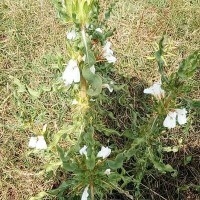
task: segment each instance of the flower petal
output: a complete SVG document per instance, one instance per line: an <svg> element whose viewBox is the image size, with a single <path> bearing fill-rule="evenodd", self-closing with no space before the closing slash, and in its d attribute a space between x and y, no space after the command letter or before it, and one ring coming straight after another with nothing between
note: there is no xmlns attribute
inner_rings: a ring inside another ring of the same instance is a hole
<svg viewBox="0 0 200 200"><path fill-rule="evenodd" d="M82 195L81 200L87 200L88 196L89 198L88 189L88 185L84 190L83 194Z"/></svg>
<svg viewBox="0 0 200 200"><path fill-rule="evenodd" d="M157 82L155 83L150 87L145 89L144 88L144 93L147 94L151 94L157 98L157 99L161 99L163 96L164 98L165 92L161 87L161 82Z"/></svg>
<svg viewBox="0 0 200 200"><path fill-rule="evenodd" d="M73 76L73 81L76 83L80 82L80 71L78 67L78 66L74 68L72 76Z"/></svg>
<svg viewBox="0 0 200 200"><path fill-rule="evenodd" d="M45 140L43 136L38 136L38 140L36 144L36 147L34 148L39 149L47 149L47 145Z"/></svg>
<svg viewBox="0 0 200 200"><path fill-rule="evenodd" d="M111 173L111 169L106 169L104 173L106 175L110 175Z"/></svg>
<svg viewBox="0 0 200 200"><path fill-rule="evenodd" d="M100 151L98 152L97 157L102 157L104 159L108 157L111 153L111 149L108 147L106 147L102 146Z"/></svg>
<svg viewBox="0 0 200 200"><path fill-rule="evenodd" d="M167 129L175 128L176 124L176 112L169 112L163 123L163 126L169 128Z"/></svg>
<svg viewBox="0 0 200 200"><path fill-rule="evenodd" d="M178 123L181 125L185 124L187 121L187 115L186 117L187 112L185 108L181 109L176 109L176 112L178 116Z"/></svg>
<svg viewBox="0 0 200 200"><path fill-rule="evenodd" d="M30 148L35 148L36 146L37 141L37 137L32 137L34 136L30 137L30 138L28 146Z"/></svg>
<svg viewBox="0 0 200 200"><path fill-rule="evenodd" d="M67 39L72 40L74 40L76 38L76 34L75 30L71 30L73 31L67 33Z"/></svg>
<svg viewBox="0 0 200 200"><path fill-rule="evenodd" d="M101 28L97 28L97 29L94 30L100 33L104 33L103 32Z"/></svg>

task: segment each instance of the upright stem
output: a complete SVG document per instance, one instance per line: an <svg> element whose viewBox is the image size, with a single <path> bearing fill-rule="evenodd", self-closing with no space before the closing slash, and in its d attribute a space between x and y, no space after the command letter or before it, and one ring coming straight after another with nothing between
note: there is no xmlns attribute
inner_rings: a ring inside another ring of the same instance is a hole
<svg viewBox="0 0 200 200"><path fill-rule="evenodd" d="M91 190L91 199L94 200L94 186L92 182L90 186Z"/></svg>
<svg viewBox="0 0 200 200"><path fill-rule="evenodd" d="M81 99L84 100L86 99L87 95L87 85L86 81L82 75L81 74L80 85L80 90L81 94L79 95L81 95Z"/></svg>

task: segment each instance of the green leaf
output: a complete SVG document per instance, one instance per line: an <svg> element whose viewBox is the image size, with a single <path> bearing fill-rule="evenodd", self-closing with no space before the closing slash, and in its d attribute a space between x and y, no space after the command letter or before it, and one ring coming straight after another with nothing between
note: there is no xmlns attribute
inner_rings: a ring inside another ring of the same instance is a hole
<svg viewBox="0 0 200 200"><path fill-rule="evenodd" d="M200 185L195 185L193 186L195 190L199 193L200 193Z"/></svg>
<svg viewBox="0 0 200 200"><path fill-rule="evenodd" d="M50 92L52 88L47 86L43 86L41 89L45 92Z"/></svg>
<svg viewBox="0 0 200 200"><path fill-rule="evenodd" d="M112 2L114 3L111 3L108 9L105 14L104 19L104 20L108 20L110 17L111 13L113 9L116 4L116 2Z"/></svg>
<svg viewBox="0 0 200 200"><path fill-rule="evenodd" d="M62 159L63 169L70 172L73 172L77 167L78 166L74 165L76 163L72 163L72 160L71 162L69 155L68 157L68 153L64 151L61 147L57 146L57 150L60 156L61 161Z"/></svg>
<svg viewBox="0 0 200 200"><path fill-rule="evenodd" d="M136 148L137 146L142 144L146 141L145 138L138 138L134 139L134 140L132 144L130 150L129 148L127 152L125 152L125 156L129 159L136 154Z"/></svg>
<svg viewBox="0 0 200 200"><path fill-rule="evenodd" d="M48 191L48 194L59 197L63 196L63 194L68 187L70 186L68 182L66 181L64 181L57 189L51 190Z"/></svg>
<svg viewBox="0 0 200 200"><path fill-rule="evenodd" d="M123 162L125 158L124 154L122 153L121 153L117 155L114 161L109 161L111 160L107 161L107 162L110 168L114 170L121 168L123 166Z"/></svg>
<svg viewBox="0 0 200 200"><path fill-rule="evenodd" d="M164 33L160 41L159 42L159 50L155 53L155 57L157 61L159 68L159 73L161 74L162 82L168 82L168 80L165 74L164 67L165 62L163 58L164 50L164 43L163 45L164 41Z"/></svg>
<svg viewBox="0 0 200 200"><path fill-rule="evenodd" d="M26 88L24 84L22 84L20 80L14 77L11 76L9 77L14 79L13 82L14 84L18 86L18 90L16 90L20 93L26 92Z"/></svg>
<svg viewBox="0 0 200 200"><path fill-rule="evenodd" d="M89 67L93 66L96 62L96 59L94 54L92 50L88 49L88 51L86 53L86 61L85 61L88 65Z"/></svg>
<svg viewBox="0 0 200 200"><path fill-rule="evenodd" d="M184 165L185 165L189 164L192 160L192 156L186 156L186 158L184 160Z"/></svg>
<svg viewBox="0 0 200 200"><path fill-rule="evenodd" d="M94 154L92 152L92 155L87 159L86 160L86 165L89 170L93 170L95 166L95 158L96 158Z"/></svg>
<svg viewBox="0 0 200 200"><path fill-rule="evenodd" d="M92 146L93 146L95 142L94 139L93 134L94 136L94 128L93 127L89 127L86 131L86 133L83 133L83 138L86 144L88 144Z"/></svg>
<svg viewBox="0 0 200 200"><path fill-rule="evenodd" d="M176 170L172 168L172 166L168 164L164 164L160 159L159 161L159 158L154 155L153 152L149 152L149 158L153 164L155 168L159 171L163 173L169 172L173 172L174 173L174 177L177 173L177 172Z"/></svg>
<svg viewBox="0 0 200 200"><path fill-rule="evenodd" d="M187 58L182 61L179 67L179 69L177 73L178 77L182 79L187 79L191 78L199 67L200 56L200 52L198 51L196 51Z"/></svg>
<svg viewBox="0 0 200 200"><path fill-rule="evenodd" d="M113 129L107 128L105 125L101 124L95 124L94 126L96 130L100 131L98 132L102 132L107 136L116 135L121 136L119 132Z"/></svg>
<svg viewBox="0 0 200 200"><path fill-rule="evenodd" d="M39 98L40 96L40 92L34 90L29 87L27 87L29 94L35 99Z"/></svg>
<svg viewBox="0 0 200 200"><path fill-rule="evenodd" d="M124 131L122 135L130 139L135 139L135 135L134 134L135 132L130 129L128 129Z"/></svg>
<svg viewBox="0 0 200 200"><path fill-rule="evenodd" d="M53 171L57 170L60 165L61 167L62 163L63 162L59 161L57 162L52 162L46 165L45 168L45 169L47 173Z"/></svg>
<svg viewBox="0 0 200 200"><path fill-rule="evenodd" d="M193 108L200 108L200 101L197 101L193 100L190 105L192 109Z"/></svg>
<svg viewBox="0 0 200 200"><path fill-rule="evenodd" d="M41 200L44 198L42 197L48 196L48 193L47 193L43 191L44 192L41 192L34 197L32 197L28 200Z"/></svg>
<svg viewBox="0 0 200 200"><path fill-rule="evenodd" d="M73 127L67 124L68 125L63 126L63 128L54 135L52 142L49 146L49 149L51 149L56 146L57 146L58 143L64 134L68 133L69 134L72 132L73 128Z"/></svg>
<svg viewBox="0 0 200 200"><path fill-rule="evenodd" d="M82 71L82 73L83 77L87 80L89 84L89 89L88 87L87 94L90 96L96 96L100 94L102 90L102 80L100 76L96 74L93 74L88 67L84 67Z"/></svg>

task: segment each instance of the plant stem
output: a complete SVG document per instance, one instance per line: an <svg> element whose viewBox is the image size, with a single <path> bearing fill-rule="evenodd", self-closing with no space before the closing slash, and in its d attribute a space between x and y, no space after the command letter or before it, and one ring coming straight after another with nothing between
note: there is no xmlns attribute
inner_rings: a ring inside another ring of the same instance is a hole
<svg viewBox="0 0 200 200"><path fill-rule="evenodd" d="M92 182L90 186L91 190L91 199L94 200L94 186Z"/></svg>
<svg viewBox="0 0 200 200"><path fill-rule="evenodd" d="M81 96L81 99L84 100L86 99L87 95L87 85L86 81L82 75L81 76L80 82L80 86L81 90L80 88L81 95L80 93Z"/></svg>

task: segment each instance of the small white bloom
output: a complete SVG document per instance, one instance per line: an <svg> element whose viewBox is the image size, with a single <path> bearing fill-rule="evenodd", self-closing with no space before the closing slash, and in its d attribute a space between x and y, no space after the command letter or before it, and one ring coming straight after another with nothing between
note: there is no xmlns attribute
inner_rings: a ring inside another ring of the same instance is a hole
<svg viewBox="0 0 200 200"><path fill-rule="evenodd" d="M112 46L111 42L106 42L106 43L103 48L103 56L108 62L109 63L115 63L117 59L114 57L113 52L111 49L111 44Z"/></svg>
<svg viewBox="0 0 200 200"><path fill-rule="evenodd" d="M67 33L67 39L72 40L74 40L76 38L76 34L75 30L71 30L73 31Z"/></svg>
<svg viewBox="0 0 200 200"><path fill-rule="evenodd" d="M80 72L77 61L72 59L71 59L68 64L62 76L62 80L63 79L66 86L70 85L74 82L76 83L80 82Z"/></svg>
<svg viewBox="0 0 200 200"><path fill-rule="evenodd" d="M111 173L111 169L106 169L104 173L106 175L110 175Z"/></svg>
<svg viewBox="0 0 200 200"><path fill-rule="evenodd" d="M100 151L98 152L97 156L98 158L101 157L104 159L108 157L111 153L111 149L108 147L106 147L102 146Z"/></svg>
<svg viewBox="0 0 200 200"><path fill-rule="evenodd" d="M37 141L37 137L32 137L34 136L30 137L30 138L28 146L30 148L35 148L36 146Z"/></svg>
<svg viewBox="0 0 200 200"><path fill-rule="evenodd" d="M151 94L157 98L157 99L161 99L163 96L164 98L165 92L161 87L161 82L157 82L153 84L154 85L144 90L144 93L147 94Z"/></svg>
<svg viewBox="0 0 200 200"><path fill-rule="evenodd" d="M96 72L94 64L91 68L90 66L90 71L94 74L95 74L95 70Z"/></svg>
<svg viewBox="0 0 200 200"><path fill-rule="evenodd" d="M108 63L115 63L117 60L115 56L109 55L105 57L107 59Z"/></svg>
<svg viewBox="0 0 200 200"><path fill-rule="evenodd" d="M181 109L176 109L176 111L178 118L178 123L181 125L185 124L187 121L187 117L186 116L187 112L185 108Z"/></svg>
<svg viewBox="0 0 200 200"><path fill-rule="evenodd" d="M175 128L176 124L176 117L177 113L175 112L169 112L163 123L163 126L169 128L167 129Z"/></svg>
<svg viewBox="0 0 200 200"><path fill-rule="evenodd" d="M38 140L37 140L35 148L38 149L47 149L47 145L45 140L43 136L38 136Z"/></svg>
<svg viewBox="0 0 200 200"><path fill-rule="evenodd" d="M104 33L103 32L101 28L97 28L97 29L94 30L100 33Z"/></svg>
<svg viewBox="0 0 200 200"><path fill-rule="evenodd" d="M77 105L78 103L79 102L75 99L72 100L72 105Z"/></svg>
<svg viewBox="0 0 200 200"><path fill-rule="evenodd" d="M87 200L88 196L89 196L88 191L88 185L84 190L83 194L82 195L81 200Z"/></svg>
<svg viewBox="0 0 200 200"><path fill-rule="evenodd" d="M107 84L102 84L103 89L104 88L106 88L111 92L113 92L113 87L111 85Z"/></svg>
<svg viewBox="0 0 200 200"><path fill-rule="evenodd" d="M87 155L87 146L85 145L80 149L79 153L82 155L83 155L87 156L85 157L88 158Z"/></svg>

